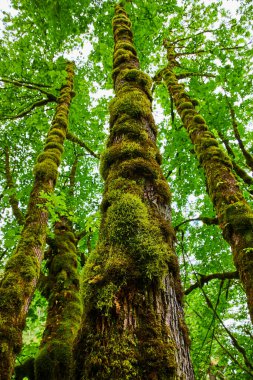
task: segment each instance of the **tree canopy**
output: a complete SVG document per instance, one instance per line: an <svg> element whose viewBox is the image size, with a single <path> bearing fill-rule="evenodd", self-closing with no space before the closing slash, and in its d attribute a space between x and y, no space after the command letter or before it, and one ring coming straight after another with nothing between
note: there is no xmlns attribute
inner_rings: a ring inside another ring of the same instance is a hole
<svg viewBox="0 0 253 380"><path fill-rule="evenodd" d="M253 379L253 331L244 290L233 262L231 249L223 237L218 215L208 194L205 173L197 158L198 154L187 134L177 110L175 99L168 93L162 73L168 65L168 46L174 50L174 73L177 80L184 86L199 114L203 116L212 134L216 138L223 153L231 159L234 174L246 201L252 208L253 183L252 172L253 168L252 81L252 28L253 7L250 1L204 1L196 0L168 1L125 0L124 5L131 21L134 41L142 70L152 78L153 112L158 130L158 143L162 156L162 170L172 192L172 221L176 234L176 251L180 262L182 286L185 292L184 308L191 339L191 353L196 379ZM54 227L63 216L71 221L78 236L78 272L82 270L98 239L98 229L100 224L103 183L99 169L99 163L108 139L109 123L108 107L113 96L112 64L114 43L112 29L115 0L72 1L66 0L11 0L8 8L1 11L0 118L0 207L1 213L0 280L6 264L19 240L33 182L35 163L44 146L61 90L66 78L66 62L75 61L74 91L70 109L68 129L54 193L41 192L42 207L50 214L47 229L47 242L58 234ZM23 348L17 359L17 365L36 355L45 326L47 303L42 287L38 286L31 303L23 336ZM42 277L48 274L48 266L42 261Z"/></svg>

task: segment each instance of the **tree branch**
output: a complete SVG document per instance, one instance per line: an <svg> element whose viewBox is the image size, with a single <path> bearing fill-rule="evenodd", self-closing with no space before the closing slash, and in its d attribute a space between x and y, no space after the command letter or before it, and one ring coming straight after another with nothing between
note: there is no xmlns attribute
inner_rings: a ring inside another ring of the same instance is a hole
<svg viewBox="0 0 253 380"><path fill-rule="evenodd" d="M100 158L100 155L94 152L88 147L86 143L85 143L80 139L72 133L68 131L66 137L69 141L73 141L72 142L77 144L85 149L89 154L98 159Z"/></svg>
<svg viewBox="0 0 253 380"><path fill-rule="evenodd" d="M234 161L235 155L229 144L228 139L226 139L224 135L220 132L218 132L218 134L221 140L224 144L229 155L230 155L233 166L233 168L236 174L243 180L245 184L249 185L253 185L253 178L247 174L247 172L243 169ZM253 192L253 191L248 191L252 194Z"/></svg>
<svg viewBox="0 0 253 380"><path fill-rule="evenodd" d="M216 316L216 317L223 327L229 336L231 340L233 345L242 356L243 356L244 362L247 368L250 370L251 375L253 375L253 374L251 371L253 371L253 367L248 358L245 350L239 343L238 341L228 328L225 325L222 320L213 306L211 301L202 288L202 292L205 298L206 302L208 306L213 312Z"/></svg>
<svg viewBox="0 0 253 380"><path fill-rule="evenodd" d="M197 274L201 277L200 278L196 283L192 285L187 289L185 290L184 294L187 295L189 294L194 290L198 288L202 288L203 285L214 279L224 280L229 279L239 279L239 276L237 271L233 272L230 272L216 273L208 275Z"/></svg>
<svg viewBox="0 0 253 380"><path fill-rule="evenodd" d="M200 217L188 219L182 222L176 226L174 228L175 231L178 231L181 225L188 223L192 221L200 221L204 223L204 224L211 225L218 225L218 218L212 218L204 217L198 216Z"/></svg>
<svg viewBox="0 0 253 380"><path fill-rule="evenodd" d="M252 171L253 169L253 158L251 154L247 151L241 138L238 128L238 126L235 115L235 112L230 102L229 101L227 96L226 95L226 99L228 107L230 112L234 134L235 137L248 166Z"/></svg>
<svg viewBox="0 0 253 380"><path fill-rule="evenodd" d="M0 78L0 81L4 83L12 84L15 86L20 87L24 87L28 89L35 90L36 90L45 95L52 101L58 102L57 101L57 97L53 94L46 91L39 87L38 84L28 84L28 83L15 80L13 80L5 78Z"/></svg>
<svg viewBox="0 0 253 380"><path fill-rule="evenodd" d="M209 50L201 50L203 49L193 52L189 52L175 53L175 57L183 56L188 55L194 55L210 53L213 54L214 52L215 51L211 49ZM218 48L222 51L236 50L241 49L246 47L244 46L235 46L233 47L224 48L216 47Z"/></svg>
<svg viewBox="0 0 253 380"><path fill-rule="evenodd" d="M52 102L52 100L48 99L41 99L37 101L32 104L25 110L16 115L12 116L8 116L1 119L3 120L7 120L8 119L12 120L16 119L21 118L27 115L34 109L38 107L43 106L49 103L50 102Z"/></svg>
<svg viewBox="0 0 253 380"><path fill-rule="evenodd" d="M170 41L174 46L176 43L190 39L192 39L199 35L207 33L213 33L218 30L215 29L213 30L206 29L208 30L204 30L197 33L192 36L180 38L179 39Z"/></svg>
<svg viewBox="0 0 253 380"><path fill-rule="evenodd" d="M205 77L214 78L217 76L212 74L206 73L202 73L188 72L190 73L186 73L178 74L176 75L177 79L184 79L190 77Z"/></svg>

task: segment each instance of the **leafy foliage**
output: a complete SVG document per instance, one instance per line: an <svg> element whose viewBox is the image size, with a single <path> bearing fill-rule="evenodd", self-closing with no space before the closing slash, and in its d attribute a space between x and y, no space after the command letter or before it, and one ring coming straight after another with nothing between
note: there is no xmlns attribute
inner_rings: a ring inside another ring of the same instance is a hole
<svg viewBox="0 0 253 380"><path fill-rule="evenodd" d="M202 275L235 271L230 250L218 226L205 224L197 218L215 218L215 212L207 194L203 171L199 166L192 146L163 84L159 83L159 73L168 63L163 45L164 39L173 44L177 55L176 73L198 105L198 110L205 118L211 130L234 161L251 177L252 171L248 164L235 134L231 113L233 109L241 141L249 155L253 155L252 139L253 129L251 118L253 105L252 88L252 24L253 8L249 1L232 0L236 11L229 12L221 2L213 1L207 5L198 0L148 1L133 0L124 2L133 25L134 38L142 69L158 80L153 84L154 114L158 127L158 144L163 154L163 170L172 190L172 220L177 232L177 251L181 265L181 278L185 290ZM0 51L2 58L0 68L0 147L0 208L1 212L0 275L20 236L20 227L14 217L9 201L12 194L16 194L21 212L25 214L33 176L33 168L36 158L41 151L54 114L55 105L54 101L65 78L65 59L76 60L75 94L70 112L70 131L98 155L103 151L108 133L108 104L112 96L112 81L111 77L113 45L111 23L115 0L72 1L67 0L41 1L12 0L8 11L2 11L2 25ZM216 279L185 296L185 311L192 341L191 351L197 379L205 379L214 375L219 379L249 379L253 378L252 346L253 332L248 315L245 296L239 280ZM99 160L83 147L70 141L66 141L55 195L44 194L50 214L49 231L60 214L72 220L76 233L83 237L79 240L80 268L98 240L99 208L103 186L99 171ZM45 317L45 299L36 291L29 313L20 361L35 354L42 334ZM11 170L15 185L12 189L7 187L4 160L4 148L9 147ZM245 197L252 204L252 186L237 176ZM76 159L77 165L73 183L70 173ZM32 105L44 99L48 101L31 109ZM246 352L247 361L238 346Z"/></svg>

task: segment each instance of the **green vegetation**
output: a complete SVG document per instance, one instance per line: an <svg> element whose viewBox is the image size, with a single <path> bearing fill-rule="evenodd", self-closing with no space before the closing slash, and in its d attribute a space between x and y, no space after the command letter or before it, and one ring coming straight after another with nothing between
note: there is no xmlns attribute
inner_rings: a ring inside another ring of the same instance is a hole
<svg viewBox="0 0 253 380"><path fill-rule="evenodd" d="M229 10L226 1L162 1L124 0L118 6L115 0L41 1L11 0L0 6L0 196L1 228L0 257L0 380L21 379L51 380L126 379L172 380L194 379L188 354L189 347L196 380L253 379L252 344L253 285L252 138L252 26L253 10L250 1L233 0Z"/></svg>

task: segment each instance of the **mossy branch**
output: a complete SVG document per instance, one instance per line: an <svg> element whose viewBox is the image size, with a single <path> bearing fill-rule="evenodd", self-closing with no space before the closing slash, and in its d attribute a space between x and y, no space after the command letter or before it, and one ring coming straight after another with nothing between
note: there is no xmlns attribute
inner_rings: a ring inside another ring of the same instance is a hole
<svg viewBox="0 0 253 380"><path fill-rule="evenodd" d="M19 203L17 198L16 195L16 189L11 171L10 164L9 148L6 146L4 150L5 158L5 173L7 188L13 191L9 196L9 200L12 210L13 214L16 219L17 222L21 227L24 223L24 216L19 207Z"/></svg>
<svg viewBox="0 0 253 380"><path fill-rule="evenodd" d="M185 290L184 294L187 295L191 293L194 290L198 288L202 288L203 286L204 285L210 282L211 280L216 279L222 280L231 279L239 279L239 276L237 271L233 272L230 272L216 273L208 275L203 275L198 273L198 274L200 277L198 281Z"/></svg>
<svg viewBox="0 0 253 380"><path fill-rule="evenodd" d="M218 225L218 218L214 217L216 218L203 217L199 216L200 217L188 219L182 222L174 227L175 231L178 231L182 225L183 225L190 222L195 221L200 221L204 223L204 224L211 225Z"/></svg>
<svg viewBox="0 0 253 380"><path fill-rule="evenodd" d="M75 135L72 132L68 131L66 137L68 140L76 144L77 144L85 149L89 154L98 159L100 158L100 155L92 151L88 146L88 145Z"/></svg>
<svg viewBox="0 0 253 380"><path fill-rule="evenodd" d="M57 97L53 94L49 92L42 89L41 87L46 87L46 86L35 84L33 84L21 81L13 80L5 78L0 78L0 82L8 83L9 84L13 84L14 86L27 88L28 89L39 91L42 94L46 95L52 101L58 102L57 101Z"/></svg>
<svg viewBox="0 0 253 380"><path fill-rule="evenodd" d="M2 120L12 120L24 117L30 114L33 109L34 111L34 109L45 105L53 101L51 100L47 98L48 99L42 99L38 100L30 105L30 106L23 111L16 115L12 115L2 118Z"/></svg>

